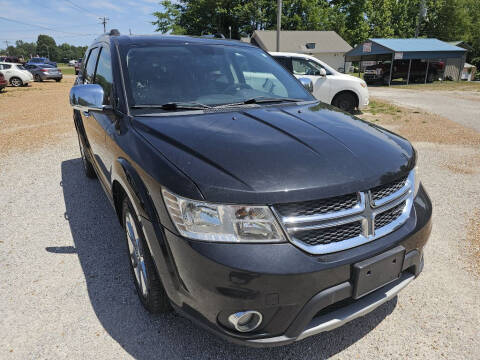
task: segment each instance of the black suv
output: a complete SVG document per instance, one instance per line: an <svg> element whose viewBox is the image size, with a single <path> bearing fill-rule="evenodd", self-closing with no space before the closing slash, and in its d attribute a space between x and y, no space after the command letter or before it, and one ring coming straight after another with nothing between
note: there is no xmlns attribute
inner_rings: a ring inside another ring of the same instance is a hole
<svg viewBox="0 0 480 360"><path fill-rule="evenodd" d="M202 326L227 339L252 346L281 345L332 329L366 313L392 298L421 272L423 265L423 249L431 230L431 203L416 174L416 152L406 139L317 101L306 89L312 85L305 79L297 80L270 56L257 47L235 41L177 36L122 36L115 33L98 38L88 49L80 73L70 95L85 173L89 177L98 177L124 229L133 278L142 303L149 312L163 312L173 308Z"/></svg>

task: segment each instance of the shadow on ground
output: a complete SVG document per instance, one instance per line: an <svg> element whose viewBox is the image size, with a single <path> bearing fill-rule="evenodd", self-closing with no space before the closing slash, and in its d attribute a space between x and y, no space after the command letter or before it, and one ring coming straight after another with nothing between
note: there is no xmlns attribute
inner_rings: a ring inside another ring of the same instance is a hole
<svg viewBox="0 0 480 360"><path fill-rule="evenodd" d="M298 343L278 348L262 349L248 348L228 343L206 332L185 319L173 313L153 316L145 312L137 298L128 265L128 260L122 231L111 206L98 181L88 179L84 176L80 159L72 159L61 163L62 183L66 212L74 242L74 247L50 247L45 250L59 255L77 253L86 280L89 298L96 315L107 333L133 357L139 359L173 359L177 358L212 359L243 358L241 359L324 358L336 354L359 340L373 329L394 310L397 302L396 298L378 308L373 312L338 329L312 337Z"/></svg>

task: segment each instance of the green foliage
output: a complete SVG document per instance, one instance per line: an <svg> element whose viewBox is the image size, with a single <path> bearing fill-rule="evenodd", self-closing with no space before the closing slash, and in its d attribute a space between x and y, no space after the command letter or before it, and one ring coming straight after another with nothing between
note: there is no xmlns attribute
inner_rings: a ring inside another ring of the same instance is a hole
<svg viewBox="0 0 480 360"><path fill-rule="evenodd" d="M468 55L469 59L480 56L480 0L475 0L284 0L282 11L282 30L334 30L353 46L371 37L392 37L409 38L414 37L417 24L420 5L423 1L427 9L427 15L419 21L420 37L435 37L445 41L460 40L467 41L475 49ZM232 37L237 39L241 36L251 35L254 30L274 30L276 26L276 1L272 0L165 0L161 2L162 10L154 13L156 21L152 22L158 31L165 33L199 35L221 32L228 37L230 25L232 29Z"/></svg>
<svg viewBox="0 0 480 360"><path fill-rule="evenodd" d="M85 46L75 46L64 43L58 46L53 38L47 35L39 35L36 43L32 42L33 43L24 42L21 40L16 41L15 46L10 46L6 49L5 53L11 56L15 56L23 58L25 61L32 57L39 56L45 57L50 56L50 60L58 62L67 61L83 57L87 47Z"/></svg>

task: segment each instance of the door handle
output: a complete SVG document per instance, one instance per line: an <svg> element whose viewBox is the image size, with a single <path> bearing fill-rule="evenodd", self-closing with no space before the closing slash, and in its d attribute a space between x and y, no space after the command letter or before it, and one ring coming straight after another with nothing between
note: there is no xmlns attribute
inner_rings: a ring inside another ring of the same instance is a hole
<svg viewBox="0 0 480 360"><path fill-rule="evenodd" d="M84 116L86 117L90 117L89 111L83 111Z"/></svg>

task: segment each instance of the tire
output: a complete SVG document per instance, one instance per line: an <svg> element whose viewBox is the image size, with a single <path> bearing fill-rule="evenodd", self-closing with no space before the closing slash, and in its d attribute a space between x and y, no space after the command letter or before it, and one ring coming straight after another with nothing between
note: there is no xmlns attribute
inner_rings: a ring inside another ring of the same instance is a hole
<svg viewBox="0 0 480 360"><path fill-rule="evenodd" d="M55 80L58 84L59 81L60 83L62 79L55 79Z"/></svg>
<svg viewBox="0 0 480 360"><path fill-rule="evenodd" d="M344 111L350 112L350 113L354 111L356 106L356 101L355 96L351 93L347 92L343 92L335 96L333 100L332 101L332 105L337 107Z"/></svg>
<svg viewBox="0 0 480 360"><path fill-rule="evenodd" d="M16 77L12 77L10 80L10 84L14 87L18 87L23 86L23 82L20 78Z"/></svg>
<svg viewBox="0 0 480 360"><path fill-rule="evenodd" d="M34 76L34 81L38 82L42 82L43 80L40 75L36 74Z"/></svg>
<svg viewBox="0 0 480 360"><path fill-rule="evenodd" d="M75 75L78 75L79 71L77 70L75 70Z"/></svg>
<svg viewBox="0 0 480 360"><path fill-rule="evenodd" d="M87 177L92 179L96 177L96 174L94 169L93 166L88 158L87 158L82 140L81 139L79 134L78 137L80 152L85 175Z"/></svg>
<svg viewBox="0 0 480 360"><path fill-rule="evenodd" d="M427 83L433 83L434 79L434 75L433 73L429 73L427 76Z"/></svg>
<svg viewBox="0 0 480 360"><path fill-rule="evenodd" d="M129 259L130 267L139 299L146 310L151 313L163 313L171 311L171 305L157 272L137 216L128 198L124 197L122 204L122 215L123 225L127 247L127 255Z"/></svg>

